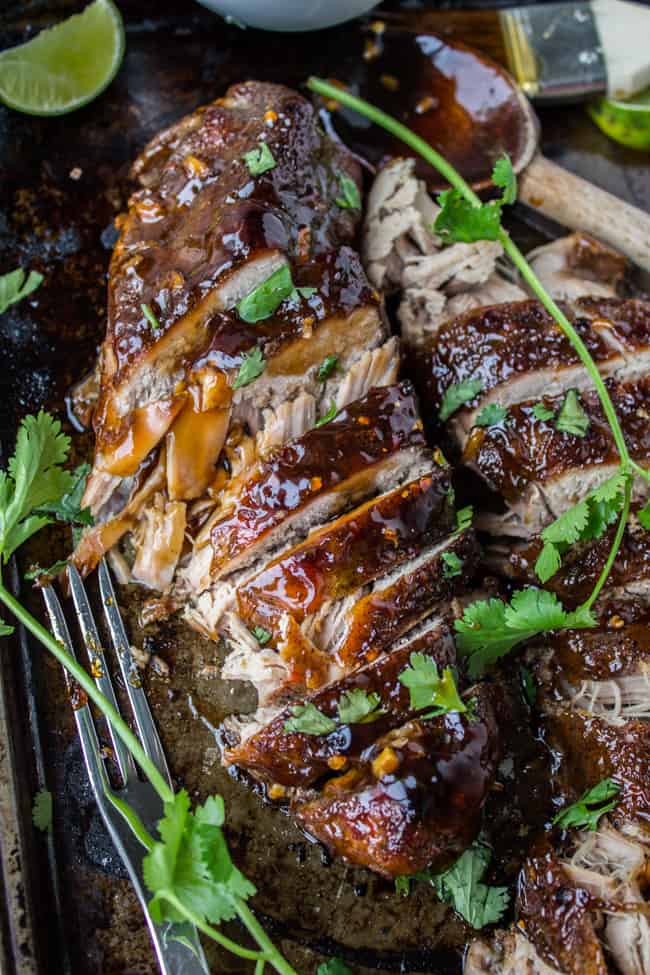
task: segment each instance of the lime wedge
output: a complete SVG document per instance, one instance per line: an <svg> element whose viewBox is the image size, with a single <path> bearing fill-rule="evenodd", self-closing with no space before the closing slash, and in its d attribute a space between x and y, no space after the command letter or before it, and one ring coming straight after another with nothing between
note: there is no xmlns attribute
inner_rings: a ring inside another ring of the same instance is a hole
<svg viewBox="0 0 650 975"><path fill-rule="evenodd" d="M95 0L80 14L74 15L54 27L42 31L32 40L0 53L0 100L10 107L29 114L47 116L64 114L86 104L98 95L111 81L119 68L124 52L124 29L121 16L112 0Z"/></svg>
<svg viewBox="0 0 650 975"><path fill-rule="evenodd" d="M599 98L588 106L589 114L603 132L614 140L628 147L643 150L650 149L650 88L627 101Z"/></svg>

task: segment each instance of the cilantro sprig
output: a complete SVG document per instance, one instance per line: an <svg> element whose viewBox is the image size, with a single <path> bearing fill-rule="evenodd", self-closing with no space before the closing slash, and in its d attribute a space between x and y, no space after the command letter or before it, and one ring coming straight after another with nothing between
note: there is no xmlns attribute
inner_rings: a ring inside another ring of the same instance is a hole
<svg viewBox="0 0 650 975"><path fill-rule="evenodd" d="M559 812L553 819L553 824L565 829L574 828L595 831L601 817L615 808L619 801L621 790L620 785L610 778L606 778L587 790L579 800Z"/></svg>
<svg viewBox="0 0 650 975"><path fill-rule="evenodd" d="M34 826L42 832L52 832L53 814L53 803L52 794L46 789L41 789L35 794L32 807L32 819Z"/></svg>
<svg viewBox="0 0 650 975"><path fill-rule="evenodd" d="M339 725L372 722L387 713L382 707L379 695L375 692L368 693L359 687L343 692L337 703L337 718L335 719L325 714L311 702L293 707L290 718L284 722L284 731L316 736L329 734L336 730Z"/></svg>
<svg viewBox="0 0 650 975"><path fill-rule="evenodd" d="M27 276L23 268L18 268L13 271L0 276L0 314L4 313L9 306L20 301L36 290L43 281L43 276L38 272L31 270Z"/></svg>
<svg viewBox="0 0 650 975"><path fill-rule="evenodd" d="M438 716L451 712L466 713L468 709L460 698L451 668L444 668L441 674L433 657L420 653L413 652L410 656L409 665L399 676L400 683L409 689L410 705L413 710L427 712L419 716L424 719Z"/></svg>

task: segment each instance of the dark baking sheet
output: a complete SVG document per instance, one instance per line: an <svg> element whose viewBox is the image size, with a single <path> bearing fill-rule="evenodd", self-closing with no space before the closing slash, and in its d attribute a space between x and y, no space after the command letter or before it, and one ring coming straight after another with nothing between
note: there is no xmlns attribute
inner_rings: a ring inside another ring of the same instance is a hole
<svg viewBox="0 0 650 975"><path fill-rule="evenodd" d="M297 85L312 71L336 76L336 61L359 48L359 30L354 24L313 35L274 35L232 28L199 7L181 2L120 1L127 26L127 54L119 76L97 101L70 116L47 120L18 115L0 107L0 273L20 264L40 269L47 278L33 299L9 310L0 321L1 360L0 437L9 448L20 417L44 405L64 413L66 391L91 365L104 328L106 271L113 235L112 220L128 196L127 165L149 137L181 115L217 96L231 83L249 76ZM195 635L178 621L141 629L136 622L140 594L134 586L119 595L134 642L151 650L164 665L147 669L147 687L175 776L198 798L217 790L226 797L230 841L237 861L260 889L255 904L300 972L314 971L321 952L345 957L360 971L365 964L405 971L457 972L459 946L467 937L463 925L422 886L406 901L397 898L390 884L367 872L331 863L319 846L309 843L286 816L268 807L246 785L224 774L217 758L216 727L227 712L246 704L246 690L216 678L221 648ZM5 644L0 659L0 835L4 910L0 930L0 971L21 973L154 973L155 967L139 909L102 828L89 793L59 668L37 648L17 639ZM546 153L646 209L650 198L648 158L609 144L577 108L544 113L542 129ZM490 818L521 816L531 825L544 819L544 757L530 736L518 757L519 812L495 798ZM68 0L46 3L5 3L0 16L0 48L19 42L33 30L83 6ZM32 794L45 783L55 796L54 837L37 836L29 823ZM22 559L49 562L64 550L66 539L53 533L35 543ZM212 953L214 972L240 972L239 961ZM527 244L539 238L521 223L516 232ZM89 446L85 436L76 436L75 447L82 456ZM40 612L39 600L23 586L23 595ZM504 870L514 876L516 856Z"/></svg>

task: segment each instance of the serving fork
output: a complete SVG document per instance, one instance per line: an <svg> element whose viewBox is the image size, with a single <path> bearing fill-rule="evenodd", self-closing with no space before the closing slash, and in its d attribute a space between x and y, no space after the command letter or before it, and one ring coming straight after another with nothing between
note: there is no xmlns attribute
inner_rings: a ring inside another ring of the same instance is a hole
<svg viewBox="0 0 650 975"><path fill-rule="evenodd" d="M111 784L104 755L89 704L82 698L74 707L74 717L90 782L102 819L126 869L142 908L162 975L208 975L209 969L195 928L188 924L155 924L147 910L148 895L143 880L142 864L146 851L109 797L114 796L129 804L136 812L149 832L155 835L156 824L163 815L162 801L151 784L140 778L131 754L107 721L113 754L121 782L117 788ZM144 750L171 788L171 777L159 736L155 726L117 603L108 567L103 559L99 567L99 588L105 621L132 711L137 734ZM88 657L91 673L99 690L115 708L119 708L90 602L80 575L73 565L67 571L79 628ZM53 634L73 656L77 657L61 603L53 587L49 585L42 588L43 595ZM69 687L72 682L64 670Z"/></svg>

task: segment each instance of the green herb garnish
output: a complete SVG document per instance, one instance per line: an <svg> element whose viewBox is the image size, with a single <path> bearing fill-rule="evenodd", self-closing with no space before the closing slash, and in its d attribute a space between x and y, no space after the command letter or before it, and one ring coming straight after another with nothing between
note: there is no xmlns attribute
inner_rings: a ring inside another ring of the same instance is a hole
<svg viewBox="0 0 650 975"><path fill-rule="evenodd" d="M361 200L359 190L354 180L340 172L338 179L342 195L336 198L336 203L342 208L347 208L361 210Z"/></svg>
<svg viewBox="0 0 650 975"><path fill-rule="evenodd" d="M318 419L315 424L315 427L319 427L333 420L336 416L338 412L336 404L332 399L329 411Z"/></svg>
<svg viewBox="0 0 650 975"><path fill-rule="evenodd" d="M615 808L619 801L621 788L612 778L606 778L590 789L586 791L580 799L557 814L551 822L564 829L575 828L593 831L597 828L598 822L601 817Z"/></svg>
<svg viewBox="0 0 650 975"><path fill-rule="evenodd" d="M467 402L471 400L483 390L483 382L478 379L474 380L465 380L460 383L452 384L444 393L439 411L439 419L444 422Z"/></svg>
<svg viewBox="0 0 650 975"><path fill-rule="evenodd" d="M474 423L480 427L488 427L500 424L508 417L508 410L496 403L490 403L481 409Z"/></svg>
<svg viewBox="0 0 650 975"><path fill-rule="evenodd" d="M149 323L152 329L155 331L160 329L160 324L156 316L149 305L145 303L141 303L141 308L142 312Z"/></svg>
<svg viewBox="0 0 650 975"><path fill-rule="evenodd" d="M478 838L460 857L450 868L442 873L430 876L430 880L440 898L448 903L475 929L480 929L489 924L494 924L501 920L508 906L510 898L507 888L485 885L483 880L491 859L492 851L486 843Z"/></svg>
<svg viewBox="0 0 650 975"><path fill-rule="evenodd" d="M336 729L337 725L336 721L327 716L312 703L294 706L291 711L292 715L284 724L284 732L297 733L311 735L324 735L329 734Z"/></svg>
<svg viewBox="0 0 650 975"><path fill-rule="evenodd" d="M442 556L442 560L444 564L443 569L443 578L452 578L460 575L462 571L463 562L454 552L443 552Z"/></svg>
<svg viewBox="0 0 650 975"><path fill-rule="evenodd" d="M275 168L276 162L268 145L266 142L260 142L258 147L244 154L243 158L248 168L251 175L255 176L260 175Z"/></svg>
<svg viewBox="0 0 650 975"><path fill-rule="evenodd" d="M317 971L317 975L353 975L351 969L341 960L337 958L332 958L327 961L319 965Z"/></svg>
<svg viewBox="0 0 650 975"><path fill-rule="evenodd" d="M39 505L36 509L37 514L53 515L59 521L76 525L91 526L95 522L88 507L82 508L81 504L88 476L91 469L89 464L82 464L77 467L73 474L73 482L71 488L59 499Z"/></svg>
<svg viewBox="0 0 650 975"><path fill-rule="evenodd" d="M461 533L467 528L471 526L473 519L473 507L470 505L457 510L456 515L456 532Z"/></svg>
<svg viewBox="0 0 650 975"><path fill-rule="evenodd" d="M22 267L0 276L0 315L11 305L18 302L29 295L39 287L43 280L43 275L35 271L30 271L28 277Z"/></svg>
<svg viewBox="0 0 650 975"><path fill-rule="evenodd" d="M338 702L338 711L339 719L342 724L363 723L372 722L386 713L381 707L381 699L376 692L366 693L363 689L357 688L344 692Z"/></svg>
<svg viewBox="0 0 650 975"><path fill-rule="evenodd" d="M420 653L411 653L409 665L399 676L399 682L408 688L410 697L410 705L413 710L420 711L430 708L432 709L421 717L426 718L441 715L451 711L465 713L467 709L459 697L452 671L448 668L443 669L442 674L439 673L436 662L431 656Z"/></svg>
<svg viewBox="0 0 650 975"><path fill-rule="evenodd" d="M554 412L546 407L541 402L534 405L532 411L535 418L541 421L548 421L554 418Z"/></svg>
<svg viewBox="0 0 650 975"><path fill-rule="evenodd" d="M578 392L574 389L570 389L567 393L557 418L555 425L556 430L566 433L581 437L585 436L590 424L590 420L582 406Z"/></svg>
<svg viewBox="0 0 650 975"><path fill-rule="evenodd" d="M243 359L233 385L233 390L236 390L251 383L263 373L266 366L266 362L264 358L260 347L255 347L251 352L244 354Z"/></svg>
<svg viewBox="0 0 650 975"><path fill-rule="evenodd" d="M53 805L52 794L46 789L41 789L35 795L32 808L32 820L35 827L43 832L52 832L53 810Z"/></svg>
<svg viewBox="0 0 650 975"><path fill-rule="evenodd" d="M285 300L291 296L294 287L289 266L285 263L238 303L237 310L240 317L248 323L254 323L269 318Z"/></svg>
<svg viewBox="0 0 650 975"><path fill-rule="evenodd" d="M636 512L636 516L638 520L642 527L646 530L650 530L650 500L645 505Z"/></svg>
<svg viewBox="0 0 650 975"><path fill-rule="evenodd" d="M324 359L319 368L317 374L318 381L325 382L336 369L338 364L338 356L330 354Z"/></svg>
<svg viewBox="0 0 650 975"><path fill-rule="evenodd" d="M526 700L531 708L535 706L537 695L537 688L532 674L529 668L522 666L520 668L520 674L523 692Z"/></svg>
<svg viewBox="0 0 650 975"><path fill-rule="evenodd" d="M255 626L251 631L253 635L260 645L260 646L264 646L270 642L272 636L271 632L260 626Z"/></svg>
<svg viewBox="0 0 650 975"><path fill-rule="evenodd" d="M31 581L45 576L49 577L53 577L57 575L68 566L68 560L66 559L55 561L52 565L44 569L40 565L36 564L28 571L24 573L24 580Z"/></svg>

